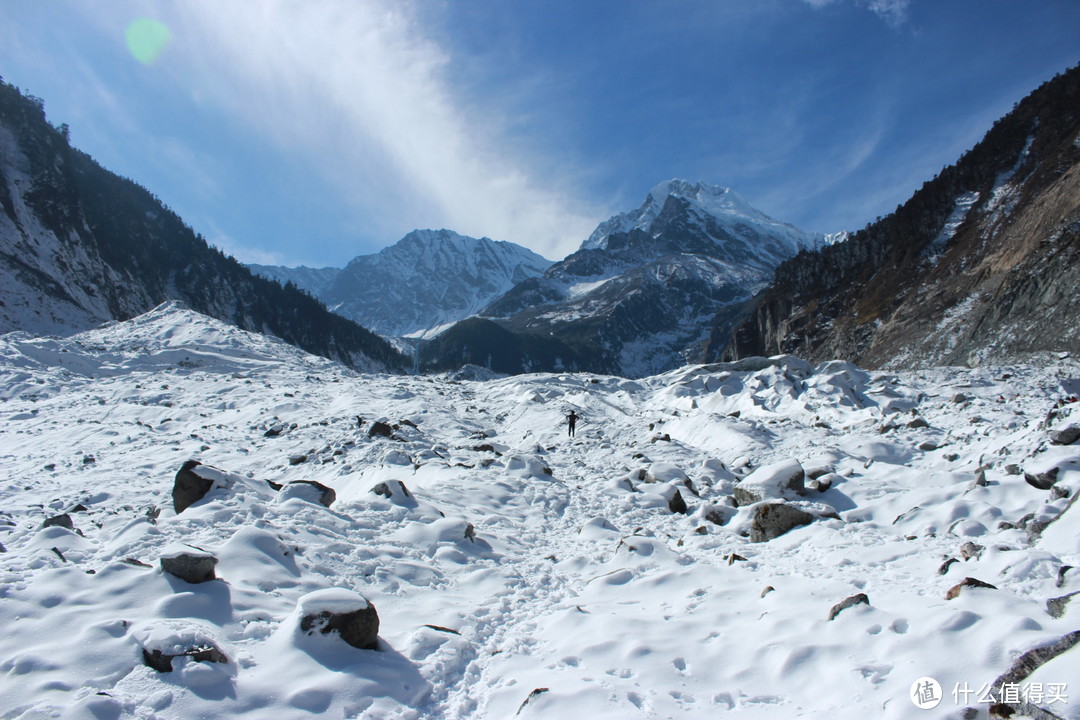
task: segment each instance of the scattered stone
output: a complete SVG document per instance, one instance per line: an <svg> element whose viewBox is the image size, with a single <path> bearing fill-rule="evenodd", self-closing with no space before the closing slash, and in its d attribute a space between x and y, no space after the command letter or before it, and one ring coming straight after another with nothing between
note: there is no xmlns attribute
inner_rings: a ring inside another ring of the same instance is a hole
<svg viewBox="0 0 1080 720"><path fill-rule="evenodd" d="M1021 467L1017 464L1013 463L1009 463L1004 466L1005 473L1012 476L1020 475L1022 472Z"/></svg>
<svg viewBox="0 0 1080 720"><path fill-rule="evenodd" d="M975 720L978 716L978 709L974 707L966 707L961 710L961 720Z"/></svg>
<svg viewBox="0 0 1080 720"><path fill-rule="evenodd" d="M1063 565L1059 568L1056 583L1056 587L1060 588L1064 586L1065 576L1069 570L1073 569L1073 566L1069 565Z"/></svg>
<svg viewBox="0 0 1080 720"><path fill-rule="evenodd" d="M805 493L805 471L797 459L787 459L758 468L741 480L733 489L733 496L737 506L744 506L770 499L792 499Z"/></svg>
<svg viewBox="0 0 1080 720"><path fill-rule="evenodd" d="M906 427L910 429L916 429L929 427L929 423L924 419L920 417L916 417L916 418L907 423Z"/></svg>
<svg viewBox="0 0 1080 720"><path fill-rule="evenodd" d="M1065 608L1073 597L1080 594L1080 591L1075 591L1056 598L1049 599L1046 604L1046 608L1049 615L1056 619L1062 618L1065 612Z"/></svg>
<svg viewBox="0 0 1080 720"><path fill-rule="evenodd" d="M60 549L55 546L50 548L52 552L57 555L58 558L63 562L68 562Z"/></svg>
<svg viewBox="0 0 1080 720"><path fill-rule="evenodd" d="M775 503L762 503L754 510L750 532L750 542L763 542L774 539L797 527L809 524L815 519L813 515L796 507L783 502Z"/></svg>
<svg viewBox="0 0 1080 720"><path fill-rule="evenodd" d="M65 528L74 531L74 525L72 519L69 514L65 513L48 518L44 522L41 528L46 528L56 526Z"/></svg>
<svg viewBox="0 0 1080 720"><path fill-rule="evenodd" d="M543 687L534 688L518 709L515 715L520 715L523 709L536 697L544 693L549 692L549 688Z"/></svg>
<svg viewBox="0 0 1080 720"><path fill-rule="evenodd" d="M423 626L440 632L457 635L461 634L460 632L446 627L430 624L425 624Z"/></svg>
<svg viewBox="0 0 1080 720"><path fill-rule="evenodd" d="M728 566L732 565L735 561L743 561L744 563L748 559L738 554L733 553L728 556Z"/></svg>
<svg viewBox="0 0 1080 720"><path fill-rule="evenodd" d="M985 474L985 469L980 468L975 474L973 479L968 489L972 490L978 487L985 487L989 485Z"/></svg>
<svg viewBox="0 0 1080 720"><path fill-rule="evenodd" d="M136 640L142 648L143 659L146 665L161 673L173 671L173 659L184 657L188 657L197 662L215 663L227 665L231 662L210 636L209 629L198 623L181 620L170 620L135 629Z"/></svg>
<svg viewBox="0 0 1080 720"><path fill-rule="evenodd" d="M807 490L815 490L822 493L828 491L836 481L841 480L841 476L835 473L830 473L811 480L806 485Z"/></svg>
<svg viewBox="0 0 1080 720"><path fill-rule="evenodd" d="M937 571L939 575L945 575L948 571L952 564L959 562L958 558L952 558L950 557L943 562L939 567Z"/></svg>
<svg viewBox="0 0 1080 720"><path fill-rule="evenodd" d="M1071 424L1066 427L1050 434L1050 442L1055 445L1070 445L1076 443L1080 436L1080 425Z"/></svg>
<svg viewBox="0 0 1080 720"><path fill-rule="evenodd" d="M143 658L146 665L161 673L172 672L172 659L187 656L198 662L210 662L228 664L228 657L215 646L192 648L176 654L165 654L157 648L150 652L143 648Z"/></svg>
<svg viewBox="0 0 1080 720"><path fill-rule="evenodd" d="M1024 473L1025 481L1031 486L1041 490L1050 490L1057 480L1059 472L1059 468L1055 467L1050 470L1042 473L1033 474L1031 473Z"/></svg>
<svg viewBox="0 0 1080 720"><path fill-rule="evenodd" d="M694 529L694 533L700 535L707 535L709 532L707 526L700 526Z"/></svg>
<svg viewBox="0 0 1080 720"><path fill-rule="evenodd" d="M997 589L995 586L972 577L966 577L965 579L948 590L946 597L947 600L952 600L959 596L961 592L965 587L978 588Z"/></svg>
<svg viewBox="0 0 1080 720"><path fill-rule="evenodd" d="M50 463L43 466L43 470L51 472L56 470L56 463Z"/></svg>
<svg viewBox="0 0 1080 720"><path fill-rule="evenodd" d="M121 560L122 563L133 566L138 567L142 567L149 568L153 566L133 557L128 557Z"/></svg>
<svg viewBox="0 0 1080 720"><path fill-rule="evenodd" d="M464 532L464 537L471 542L476 542L475 528L471 523L467 523Z"/></svg>
<svg viewBox="0 0 1080 720"><path fill-rule="evenodd" d="M775 591L775 588L770 585L765 587L761 593L760 597L763 598L768 594Z"/></svg>
<svg viewBox="0 0 1080 720"><path fill-rule="evenodd" d="M172 494L175 513L179 514L203 498L214 485L213 479L204 477L194 470L202 464L197 461L188 459L182 466L175 476Z"/></svg>
<svg viewBox="0 0 1080 720"><path fill-rule="evenodd" d="M805 468L805 477L811 480L819 478L826 475L835 473L835 467L829 463Z"/></svg>
<svg viewBox="0 0 1080 720"><path fill-rule="evenodd" d="M1080 642L1080 629L1064 635L1055 642L1032 649L1020 656L1006 672L991 683L991 687L1000 688L1005 685L1019 685L1037 669L1073 647ZM1046 711L1028 702L1017 704L1008 703L1009 708L1030 716L1043 718L1055 716L1048 715Z"/></svg>
<svg viewBox="0 0 1080 720"><path fill-rule="evenodd" d="M870 605L868 597L865 593L860 593L849 597L831 608L828 617L828 621L832 621L844 610L859 604L863 604Z"/></svg>
<svg viewBox="0 0 1080 720"><path fill-rule="evenodd" d="M83 457L82 462L85 465L92 464L96 463L96 459L93 455L88 455Z"/></svg>
<svg viewBox="0 0 1080 720"><path fill-rule="evenodd" d="M688 507L680 491L677 488L668 502L668 507L672 513L684 514L688 514Z"/></svg>
<svg viewBox="0 0 1080 720"><path fill-rule="evenodd" d="M311 488L318 492L317 501L329 509L336 499L336 492L331 488L317 481L303 480L287 482L283 489L281 499L287 499L292 496L296 496L295 491L290 492L290 488L301 489Z"/></svg>
<svg viewBox="0 0 1080 720"><path fill-rule="evenodd" d="M971 398L962 393L958 392L952 396L951 401L954 403L962 403L967 401Z"/></svg>
<svg viewBox="0 0 1080 720"><path fill-rule="evenodd" d="M917 446L919 450L929 452L938 449L939 446L936 442L927 440L929 441L924 441Z"/></svg>
<svg viewBox="0 0 1080 720"><path fill-rule="evenodd" d="M989 706L988 710L989 718L1009 719L1017 712L1010 706L1004 703L994 703Z"/></svg>
<svg viewBox="0 0 1080 720"><path fill-rule="evenodd" d="M959 454L954 452L950 452L943 455L944 459L949 462L954 462L959 459Z"/></svg>
<svg viewBox="0 0 1080 720"><path fill-rule="evenodd" d="M208 552L194 546L182 545L171 549L161 556L160 563L162 571L191 584L196 584L216 580L215 569L218 559Z"/></svg>
<svg viewBox="0 0 1080 720"><path fill-rule="evenodd" d="M707 521L716 525L722 526L727 524L735 513L733 508L712 505L702 512L702 517Z"/></svg>
<svg viewBox="0 0 1080 720"><path fill-rule="evenodd" d="M301 618L299 630L308 635L337 633L348 645L361 649L378 649L379 618L374 605L361 595L350 590L338 588L331 588L310 593L300 598L299 602Z"/></svg>
<svg viewBox="0 0 1080 720"><path fill-rule="evenodd" d="M368 431L368 436L371 437L380 436L389 438L393 436L393 428L387 423L380 421L374 421Z"/></svg>
<svg viewBox="0 0 1080 720"><path fill-rule="evenodd" d="M1051 499L1055 500L1069 497L1070 493L1069 489L1060 485L1055 485L1050 489Z"/></svg>
<svg viewBox="0 0 1080 720"><path fill-rule="evenodd" d="M403 482L398 480L390 480L376 484L372 489L371 492L391 500L412 498L413 496Z"/></svg>
<svg viewBox="0 0 1080 720"><path fill-rule="evenodd" d="M304 454L297 454L289 457L289 464L293 466L299 465L304 463L308 460L308 455Z"/></svg>
<svg viewBox="0 0 1080 720"><path fill-rule="evenodd" d="M971 559L980 557L984 547L976 543L969 541L961 545L960 549L960 553L963 559L967 561Z"/></svg>

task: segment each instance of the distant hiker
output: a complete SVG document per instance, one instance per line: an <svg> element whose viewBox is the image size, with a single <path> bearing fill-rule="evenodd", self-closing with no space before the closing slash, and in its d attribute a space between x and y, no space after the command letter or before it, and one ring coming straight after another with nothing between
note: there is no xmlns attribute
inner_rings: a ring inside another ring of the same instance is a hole
<svg viewBox="0 0 1080 720"><path fill-rule="evenodd" d="M568 437L574 437L575 433L576 423L579 417L573 409L567 417L568 425Z"/></svg>
<svg viewBox="0 0 1080 720"><path fill-rule="evenodd" d="M360 416L358 415L354 417L356 417L357 425L358 428L362 428L364 424L364 419Z"/></svg>

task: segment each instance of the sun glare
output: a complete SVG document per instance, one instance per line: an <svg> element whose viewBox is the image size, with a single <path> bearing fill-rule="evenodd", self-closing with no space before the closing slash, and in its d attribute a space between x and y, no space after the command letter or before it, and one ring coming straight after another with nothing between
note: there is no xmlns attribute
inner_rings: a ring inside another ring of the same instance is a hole
<svg viewBox="0 0 1080 720"><path fill-rule="evenodd" d="M172 40L172 36L167 26L161 22L150 18L139 18L130 23L125 32L125 42L129 51L134 58L145 65L152 65L157 61L162 53Z"/></svg>

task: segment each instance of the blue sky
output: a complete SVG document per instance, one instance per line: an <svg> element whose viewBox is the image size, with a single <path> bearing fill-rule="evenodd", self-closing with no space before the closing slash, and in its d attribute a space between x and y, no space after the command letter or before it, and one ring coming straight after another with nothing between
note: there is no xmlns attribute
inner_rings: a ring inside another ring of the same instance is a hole
<svg viewBox="0 0 1080 720"><path fill-rule="evenodd" d="M675 176L729 186L766 213L811 231L854 230L888 212L980 138L993 122L1044 80L1080 61L1080 3L1075 0L552 0L536 2L493 0L148 1L0 0L0 77L44 99L51 121L70 124L72 141L108 168L149 188L215 245L247 262L341 266L355 255L377 251L414 228L439 227L521 243L555 260L577 248L599 221L639 204L652 185ZM133 53L124 39L133 22L150 20L168 42Z"/></svg>

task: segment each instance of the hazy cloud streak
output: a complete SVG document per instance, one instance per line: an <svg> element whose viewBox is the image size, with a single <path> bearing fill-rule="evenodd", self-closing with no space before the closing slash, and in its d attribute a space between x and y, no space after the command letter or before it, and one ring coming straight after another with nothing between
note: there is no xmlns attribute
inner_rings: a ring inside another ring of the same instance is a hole
<svg viewBox="0 0 1080 720"><path fill-rule="evenodd" d="M545 179L531 177L528 159L501 154L497 138L479 130L497 124L498 107L490 108L482 123L471 123L444 80L445 53L425 37L405 3L345 2L300 3L275 0L258 4L191 2L172 7L190 40L198 39L208 81L199 91L212 102L226 104L237 123L250 125L285 149L311 155L358 210L387 231L405 232L415 226L444 225L467 234L484 234L525 244L550 257L560 257L586 237L599 218L596 210L576 205L572 197L539 187ZM404 216L415 218L410 227L396 227L386 218ZM552 186L562 187L561 179L551 178Z"/></svg>

